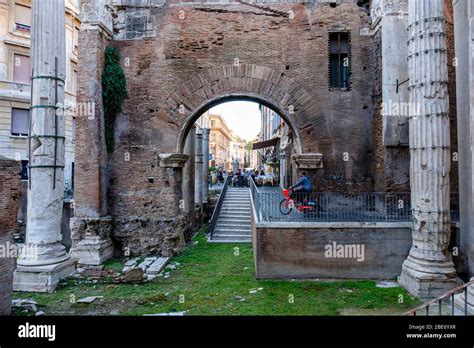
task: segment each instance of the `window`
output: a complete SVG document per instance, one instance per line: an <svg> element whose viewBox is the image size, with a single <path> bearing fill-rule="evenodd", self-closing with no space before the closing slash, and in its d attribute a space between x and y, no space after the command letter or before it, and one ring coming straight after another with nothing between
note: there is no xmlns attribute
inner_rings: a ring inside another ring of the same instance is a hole
<svg viewBox="0 0 474 348"><path fill-rule="evenodd" d="M76 51L78 50L79 42L79 29L78 27L74 27L73 38L73 47L74 51Z"/></svg>
<svg viewBox="0 0 474 348"><path fill-rule="evenodd" d="M77 118L73 117L72 122L72 144L75 144L76 140L76 119Z"/></svg>
<svg viewBox="0 0 474 348"><path fill-rule="evenodd" d="M337 32L339 33L329 33L329 80L331 88L337 88L346 89L350 87L349 84L350 55L350 38L349 33Z"/></svg>
<svg viewBox="0 0 474 348"><path fill-rule="evenodd" d="M28 181L28 163L30 163L26 160L22 160L21 163L21 171L20 176L21 174L21 180L24 181Z"/></svg>
<svg viewBox="0 0 474 348"><path fill-rule="evenodd" d="M214 128L215 126L215 121L211 121L211 127Z"/></svg>
<svg viewBox="0 0 474 348"><path fill-rule="evenodd" d="M16 30L24 32L30 32L31 26L31 8L23 5L17 4L15 4L15 20Z"/></svg>
<svg viewBox="0 0 474 348"><path fill-rule="evenodd" d="M25 55L15 54L14 53L13 72L13 80L15 83L26 84L30 84L30 57Z"/></svg>
<svg viewBox="0 0 474 348"><path fill-rule="evenodd" d="M17 136L28 136L29 110L25 109L19 109L13 108L12 110L11 133L12 135Z"/></svg>

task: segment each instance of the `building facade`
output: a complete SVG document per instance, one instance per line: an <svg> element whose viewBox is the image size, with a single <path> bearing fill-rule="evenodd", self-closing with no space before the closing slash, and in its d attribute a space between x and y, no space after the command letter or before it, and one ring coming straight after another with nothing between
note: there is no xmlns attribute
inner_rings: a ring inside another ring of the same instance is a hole
<svg viewBox="0 0 474 348"><path fill-rule="evenodd" d="M22 179L27 180L28 148L28 127L31 85L30 49L31 27L31 0L0 0L0 155L22 162ZM66 0L66 55L67 77L65 83L66 98L65 102L66 132L66 166L65 170L66 186L72 188L73 184L75 136L76 124L76 105L78 58L78 44L80 27L79 8L79 0Z"/></svg>
<svg viewBox="0 0 474 348"><path fill-rule="evenodd" d="M270 108L264 105L260 105L262 129L258 137L258 142L254 143L254 147L259 149L255 151L258 157L259 167L267 173L271 173L277 177L279 185L284 189L292 185L292 181L298 176L294 169L292 158L293 153L292 140L292 133L289 126L280 115Z"/></svg>
<svg viewBox="0 0 474 348"><path fill-rule="evenodd" d="M244 168L249 166L248 150L247 146L247 142L236 135L232 134L230 145L230 159L231 163L237 162L239 164L239 168Z"/></svg>
<svg viewBox="0 0 474 348"><path fill-rule="evenodd" d="M232 132L223 118L219 115L213 115L209 114L210 129L211 129L209 140L209 146L211 157L211 166L214 167L219 167L219 168L227 171L232 169L231 146L232 141L233 137Z"/></svg>

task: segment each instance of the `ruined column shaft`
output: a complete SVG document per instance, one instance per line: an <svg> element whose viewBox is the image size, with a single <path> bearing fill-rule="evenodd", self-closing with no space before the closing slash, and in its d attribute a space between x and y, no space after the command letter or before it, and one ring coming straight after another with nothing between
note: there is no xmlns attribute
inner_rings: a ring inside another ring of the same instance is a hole
<svg viewBox="0 0 474 348"><path fill-rule="evenodd" d="M65 146L64 88L66 76L65 17L65 1L49 0L33 0L32 5L32 37L31 41L32 71L32 88L29 149L29 172L28 213L26 235L26 246L21 253L14 276L14 289L22 291L36 291L43 292L53 290L61 279L75 271L75 260L71 258L61 243L61 224L63 204L64 184Z"/></svg>
<svg viewBox="0 0 474 348"><path fill-rule="evenodd" d="M55 107L64 105L64 82L66 78L65 17L64 3L60 1L49 0L45 1L33 1L32 13L33 17L31 46L32 66L32 97L30 129L29 164L28 216L27 220L26 243L58 245L61 240L61 225L63 202L64 184L65 148L65 118L61 110ZM65 254L64 248L57 247L61 254Z"/></svg>
<svg viewBox="0 0 474 348"><path fill-rule="evenodd" d="M208 203L209 189L209 182L208 178L209 174L209 141L210 129L204 128L202 130L203 142L202 146L203 158L203 170L202 185L203 199L203 203L206 204Z"/></svg>
<svg viewBox="0 0 474 348"><path fill-rule="evenodd" d="M450 150L450 136L447 57L446 35L443 0L409 0L409 43L408 58L410 81L410 97L411 115L409 124L411 161L410 170L410 182L411 186L413 219L412 232L413 243L408 259L404 262L401 281L411 293L422 298L434 297L455 286L456 273L448 248L451 227L450 214L450 186L449 179L451 155Z"/></svg>
<svg viewBox="0 0 474 348"><path fill-rule="evenodd" d="M203 152L202 154L203 140L202 133L196 133L195 144L195 205L201 205L203 201L202 183L203 169Z"/></svg>
<svg viewBox="0 0 474 348"><path fill-rule="evenodd" d="M190 156L183 170L183 189L184 211L187 213L194 213L195 187L195 149L196 129L194 125L189 132L186 140L184 150L184 154Z"/></svg>

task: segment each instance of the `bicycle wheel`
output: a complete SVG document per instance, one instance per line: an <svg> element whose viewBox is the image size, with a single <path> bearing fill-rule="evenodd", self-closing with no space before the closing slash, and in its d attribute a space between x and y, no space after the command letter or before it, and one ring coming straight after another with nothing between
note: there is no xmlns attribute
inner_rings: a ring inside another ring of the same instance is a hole
<svg viewBox="0 0 474 348"><path fill-rule="evenodd" d="M291 205L290 207L290 203L287 199L283 199L280 203L279 205L279 209L281 213L281 214L285 215L289 215L291 213L292 209Z"/></svg>

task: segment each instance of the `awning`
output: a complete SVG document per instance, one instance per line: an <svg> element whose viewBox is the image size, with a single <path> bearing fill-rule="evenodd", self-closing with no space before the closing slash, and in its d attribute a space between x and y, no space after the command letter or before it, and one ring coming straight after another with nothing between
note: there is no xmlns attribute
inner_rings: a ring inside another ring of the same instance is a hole
<svg viewBox="0 0 474 348"><path fill-rule="evenodd" d="M272 139L260 142L254 143L253 144L252 150L257 150L272 147L276 146L280 138L274 138Z"/></svg>

